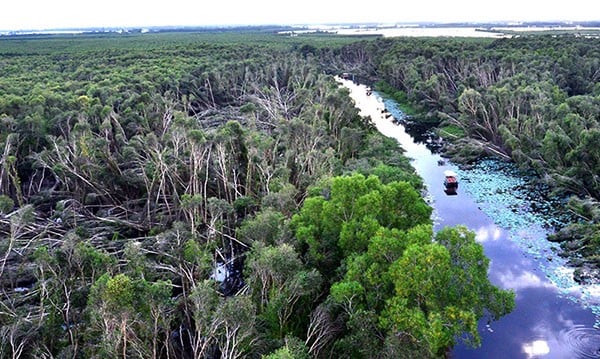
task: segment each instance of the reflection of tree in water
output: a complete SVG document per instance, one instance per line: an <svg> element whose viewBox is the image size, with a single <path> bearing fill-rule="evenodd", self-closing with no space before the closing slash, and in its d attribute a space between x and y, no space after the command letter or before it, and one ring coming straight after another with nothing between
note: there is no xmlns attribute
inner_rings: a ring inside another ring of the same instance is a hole
<svg viewBox="0 0 600 359"><path fill-rule="evenodd" d="M410 118L405 118L403 119L396 119L395 122L396 123L403 126L406 133L410 135L414 140L415 143L424 144L431 152L435 154L440 153L443 145L442 139L433 131L434 125L432 124L419 122L410 120Z"/></svg>

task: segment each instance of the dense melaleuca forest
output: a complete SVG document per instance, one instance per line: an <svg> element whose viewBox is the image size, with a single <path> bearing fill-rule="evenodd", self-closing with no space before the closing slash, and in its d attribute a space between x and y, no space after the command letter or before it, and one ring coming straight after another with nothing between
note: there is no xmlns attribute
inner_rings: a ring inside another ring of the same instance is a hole
<svg viewBox="0 0 600 359"><path fill-rule="evenodd" d="M477 322L483 318L496 319L513 310L513 293L495 288L487 279L488 261L472 232L462 226L433 232L430 208L421 197L422 184L395 141L381 136L359 112L333 75L348 71L389 93L427 120L435 122L450 143L448 154L460 162L493 155L535 170L559 192L575 194L570 206L585 220L560 234L583 243L573 255L596 264L597 168L598 75L598 44L576 37L484 40L346 38L320 35L284 37L267 34L226 32L14 37L0 39L0 291L0 357L141 358L218 358L443 357L457 341L478 345Z"/></svg>

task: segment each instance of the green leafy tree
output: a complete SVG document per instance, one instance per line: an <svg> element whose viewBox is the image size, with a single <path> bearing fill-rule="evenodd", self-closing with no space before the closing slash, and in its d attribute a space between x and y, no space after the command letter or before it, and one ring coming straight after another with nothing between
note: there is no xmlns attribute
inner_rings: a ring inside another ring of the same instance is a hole
<svg viewBox="0 0 600 359"><path fill-rule="evenodd" d="M257 213L255 217L244 221L237 231L238 238L242 241L249 244L256 242L261 242L270 245L274 245L283 242L289 241L289 235L284 215L280 212L275 211L271 209L266 209L258 213Z"/></svg>
<svg viewBox="0 0 600 359"><path fill-rule="evenodd" d="M404 182L392 182L384 185L376 176L366 177L360 174L349 176L332 178L330 188L325 189L327 197L323 196L310 197L306 200L299 214L294 216L291 223L301 246L305 247L308 262L316 266L323 274L332 273L339 264L343 256L364 251L367 247L369 241L380 227L388 228L407 229L415 225L430 222L431 209L412 186Z"/></svg>
<svg viewBox="0 0 600 359"><path fill-rule="evenodd" d="M321 275L313 269L313 271L305 267L291 245L284 244L274 247L256 243L247 259L246 265L245 276L254 298L254 302L259 304L259 314L268 330L266 334L271 338L282 339L287 333L302 334L294 332L305 325L309 313L303 304L310 305L320 292L321 286Z"/></svg>
<svg viewBox="0 0 600 359"><path fill-rule="evenodd" d="M169 354L170 319L169 314L172 310L173 303L171 299L171 283L166 281L148 282L143 279L134 279L124 274L119 274L112 276L107 273L97 279L91 288L88 302L89 328L86 328L86 352L91 353L100 353L105 356L120 357L126 358L132 356L158 358L162 354Z"/></svg>
<svg viewBox="0 0 600 359"><path fill-rule="evenodd" d="M309 354L308 349L304 343L299 339L295 337L286 337L284 346L278 349L271 354L262 356L262 359L308 359L312 357Z"/></svg>
<svg viewBox="0 0 600 359"><path fill-rule="evenodd" d="M395 290L394 296L388 300L380 321L382 326L393 332L409 336L412 340L424 342L433 356L440 356L454 344L457 338L467 336L467 342L473 345L478 345L480 341L476 322L488 313L494 320L510 312L514 305L514 294L494 287L487 278L488 260L484 255L481 245L475 242L474 233L462 227L444 229L437 234L435 242L422 246L411 245L405 251L402 257L390 266L390 274Z"/></svg>
<svg viewBox="0 0 600 359"><path fill-rule="evenodd" d="M253 345L258 339L256 335L256 309L251 299L247 296L234 296L223 301L217 309L214 319L216 324L217 332L217 342L223 358L231 359L240 358L253 352Z"/></svg>
<svg viewBox="0 0 600 359"><path fill-rule="evenodd" d="M134 307L136 295L134 282L127 276L123 274L118 274L112 278L108 273L98 278L98 279L91 288L88 305L92 319L90 331L93 333L97 333L101 336L93 341L94 345L98 345L98 348L89 348L94 352L98 349L106 355L126 358L129 343L132 339L133 329L133 322L135 319L135 311Z"/></svg>

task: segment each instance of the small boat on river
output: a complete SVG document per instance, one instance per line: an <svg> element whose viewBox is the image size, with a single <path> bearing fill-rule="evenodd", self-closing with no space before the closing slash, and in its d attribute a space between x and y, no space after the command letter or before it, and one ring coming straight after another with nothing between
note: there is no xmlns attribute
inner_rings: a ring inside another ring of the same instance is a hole
<svg viewBox="0 0 600 359"><path fill-rule="evenodd" d="M445 170L444 173L445 178L443 183L444 183L445 190L444 190L447 195L455 195L457 194L458 184L457 174L453 171L449 170Z"/></svg>

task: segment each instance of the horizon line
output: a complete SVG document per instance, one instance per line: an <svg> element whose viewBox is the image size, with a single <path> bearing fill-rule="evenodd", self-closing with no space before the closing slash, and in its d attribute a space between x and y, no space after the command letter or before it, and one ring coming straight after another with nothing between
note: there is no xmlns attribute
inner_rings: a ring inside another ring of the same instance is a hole
<svg viewBox="0 0 600 359"><path fill-rule="evenodd" d="M578 25L592 23L597 23L600 27L600 19L596 20L511 20L467 21L413 21L383 22L372 21L354 22L331 22L309 23L275 23L253 24L248 23L230 24L225 23L221 24L201 24L147 25L109 25L87 26L44 27L37 27L13 29L0 29L0 32L21 32L44 31L92 31L94 30L155 29L201 28L206 29L229 28L276 27L303 27L326 26L359 26L363 25L380 26L384 26L388 27L402 25L489 25L498 24L515 26L526 24L566 24Z"/></svg>

